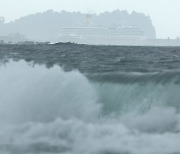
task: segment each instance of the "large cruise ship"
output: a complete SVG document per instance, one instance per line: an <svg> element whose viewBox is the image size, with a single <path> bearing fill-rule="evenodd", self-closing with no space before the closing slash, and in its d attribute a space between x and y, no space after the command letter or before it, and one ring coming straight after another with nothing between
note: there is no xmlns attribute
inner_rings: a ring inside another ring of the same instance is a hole
<svg viewBox="0 0 180 154"><path fill-rule="evenodd" d="M144 35L144 31L139 28L140 27L134 26L127 26L115 27L95 26L80 26L78 27L64 27L60 28L59 41L62 42L70 42L88 44L125 44L129 42L146 39L146 36Z"/></svg>

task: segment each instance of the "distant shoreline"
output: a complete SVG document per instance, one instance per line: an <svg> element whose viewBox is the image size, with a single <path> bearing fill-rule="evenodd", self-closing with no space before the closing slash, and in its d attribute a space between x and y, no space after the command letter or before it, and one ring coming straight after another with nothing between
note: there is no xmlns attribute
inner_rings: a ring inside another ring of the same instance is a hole
<svg viewBox="0 0 180 154"><path fill-rule="evenodd" d="M94 45L117 46L180 46L180 39L146 39L142 40L130 39L124 39L114 41L108 40L107 42L107 40L103 42L103 40L86 40L72 41L68 41L50 42L42 42L32 41L14 42L5 42L1 41L0 44L1 45L9 45L13 44L20 45L41 45L56 44L54 45L61 44L73 44L90 45Z"/></svg>

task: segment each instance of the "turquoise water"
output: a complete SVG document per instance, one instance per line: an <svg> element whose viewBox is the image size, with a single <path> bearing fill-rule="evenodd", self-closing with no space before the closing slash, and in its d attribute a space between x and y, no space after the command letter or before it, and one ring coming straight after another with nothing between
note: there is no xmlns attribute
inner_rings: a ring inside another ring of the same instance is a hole
<svg viewBox="0 0 180 154"><path fill-rule="evenodd" d="M22 154L26 153L31 154L77 154L81 153L86 154L152 154L156 153L161 154L171 154L180 152L179 141L180 143L180 116L179 111L180 107L179 103L180 97L179 74L178 69L158 72L137 72L95 73L83 73L78 70L64 71L64 69L58 65L48 68L44 65L36 64L22 60L18 61L9 60L9 62L5 63L0 66L0 118L1 125L0 130L0 152L7 154L13 154L15 153Z"/></svg>

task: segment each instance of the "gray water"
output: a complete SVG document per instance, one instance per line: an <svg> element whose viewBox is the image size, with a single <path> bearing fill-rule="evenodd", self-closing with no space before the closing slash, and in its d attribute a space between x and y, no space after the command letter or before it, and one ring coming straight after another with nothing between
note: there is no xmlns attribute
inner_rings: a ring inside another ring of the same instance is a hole
<svg viewBox="0 0 180 154"><path fill-rule="evenodd" d="M179 64L180 48L176 47L142 47L92 46L69 44L57 44L55 45L10 45L0 46L0 56L1 60L0 73L0 149L1 153L10 154L22 154L26 153L31 154L135 154L169 154L180 153L180 106L179 102L180 98L180 77Z"/></svg>

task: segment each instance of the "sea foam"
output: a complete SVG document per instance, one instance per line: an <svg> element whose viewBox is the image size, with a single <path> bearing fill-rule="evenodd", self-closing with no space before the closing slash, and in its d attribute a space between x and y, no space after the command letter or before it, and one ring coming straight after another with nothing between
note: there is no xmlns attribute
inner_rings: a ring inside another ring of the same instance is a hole
<svg viewBox="0 0 180 154"><path fill-rule="evenodd" d="M48 69L43 65L35 65L21 61L17 62L11 61L10 62L0 66L0 121L1 125L0 130L0 149L1 153L15 153L22 154L27 153L40 154L44 153L51 154L59 153L66 154L150 154L164 154L180 153L180 118L178 102L179 95L178 94L179 85L173 82L164 84L144 83L146 84L132 83L124 84L120 83L98 82L89 80L85 75L76 70L68 72L63 71L58 65Z"/></svg>

